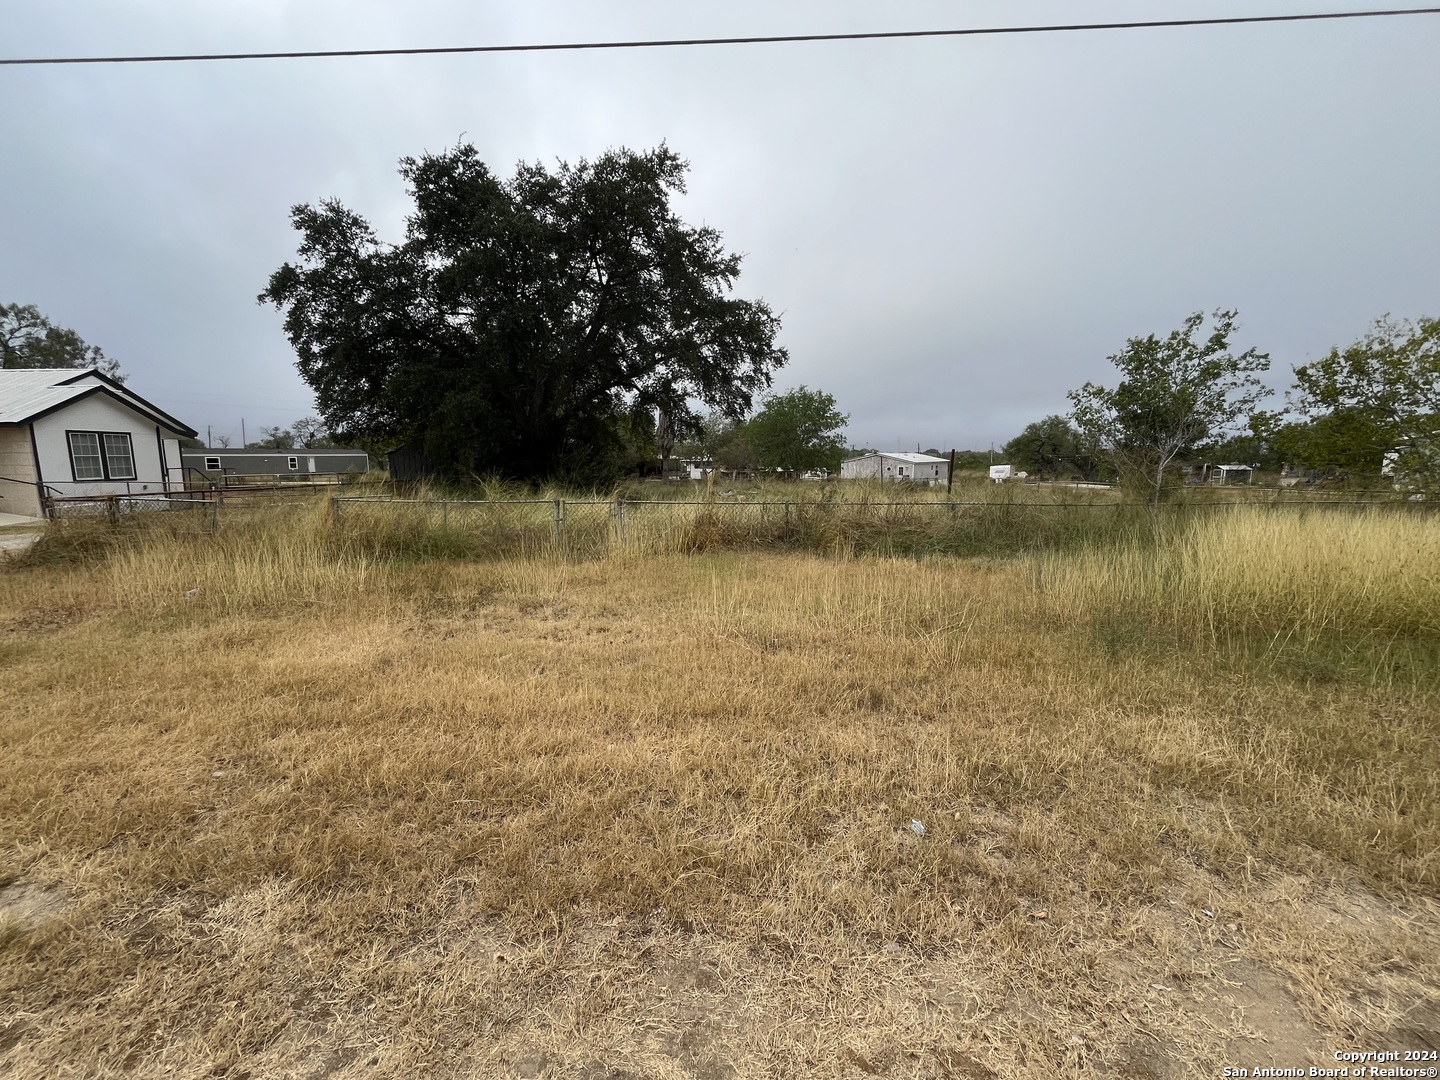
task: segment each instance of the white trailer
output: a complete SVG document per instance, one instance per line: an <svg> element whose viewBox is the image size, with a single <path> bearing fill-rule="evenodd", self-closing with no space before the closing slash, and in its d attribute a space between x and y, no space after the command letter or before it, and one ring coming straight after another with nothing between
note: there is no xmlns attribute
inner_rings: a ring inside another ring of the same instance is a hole
<svg viewBox="0 0 1440 1080"><path fill-rule="evenodd" d="M885 452L875 452L841 462L840 479L865 479L887 481L905 481L929 485L947 484L949 463L947 459L919 453Z"/></svg>

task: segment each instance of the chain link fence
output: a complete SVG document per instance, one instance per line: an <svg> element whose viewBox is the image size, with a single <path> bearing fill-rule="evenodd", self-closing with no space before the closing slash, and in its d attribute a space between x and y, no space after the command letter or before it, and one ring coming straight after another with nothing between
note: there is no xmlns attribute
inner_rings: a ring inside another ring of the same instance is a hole
<svg viewBox="0 0 1440 1080"><path fill-rule="evenodd" d="M618 552L649 554L738 549L798 549L836 553L896 555L939 554L993 556L1147 537L1241 505L1265 507L1283 513L1375 507L1409 510L1435 509L1435 505L1388 500L1175 503L1157 508L1120 501L1051 502L774 500L728 501L612 499L507 499L461 500L336 496L329 503L332 523L340 533L384 547L500 555L563 555L583 558Z"/></svg>

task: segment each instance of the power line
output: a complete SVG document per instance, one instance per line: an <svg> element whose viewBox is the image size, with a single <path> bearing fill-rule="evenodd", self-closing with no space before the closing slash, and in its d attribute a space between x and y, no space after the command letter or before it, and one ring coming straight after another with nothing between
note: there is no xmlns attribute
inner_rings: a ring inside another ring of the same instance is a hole
<svg viewBox="0 0 1440 1080"><path fill-rule="evenodd" d="M111 56L0 58L0 66L30 66L84 64L119 64L255 60L546 52L684 47L940 38L1072 32L1310 22L1417 15L1440 14L1440 7L1426 8L1204 18L899 31L560 43L363 49Z"/></svg>

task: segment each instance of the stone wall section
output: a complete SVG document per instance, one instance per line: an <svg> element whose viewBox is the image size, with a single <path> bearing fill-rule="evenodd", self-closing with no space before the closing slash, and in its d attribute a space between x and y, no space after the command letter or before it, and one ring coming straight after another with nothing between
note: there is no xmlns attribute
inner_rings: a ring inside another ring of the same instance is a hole
<svg viewBox="0 0 1440 1080"><path fill-rule="evenodd" d="M0 513L39 518L42 512L38 493L34 485L37 478L29 425L0 425Z"/></svg>

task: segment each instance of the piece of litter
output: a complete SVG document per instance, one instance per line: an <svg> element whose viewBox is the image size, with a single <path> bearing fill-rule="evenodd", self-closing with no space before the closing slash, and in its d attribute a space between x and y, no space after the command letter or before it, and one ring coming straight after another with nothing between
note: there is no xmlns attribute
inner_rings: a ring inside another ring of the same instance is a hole
<svg viewBox="0 0 1440 1080"><path fill-rule="evenodd" d="M1207 917L1212 919L1215 917L1213 912L1208 909L1202 909L1202 913Z"/></svg>
<svg viewBox="0 0 1440 1080"><path fill-rule="evenodd" d="M196 598L200 591L198 587L186 591L183 595L185 600L192 600Z"/></svg>
<svg viewBox="0 0 1440 1080"><path fill-rule="evenodd" d="M926 828L922 822L916 819L912 819L909 824L910 830L919 836L924 836L926 832Z"/></svg>
<svg viewBox="0 0 1440 1080"><path fill-rule="evenodd" d="M1226 929L1232 932L1238 931L1239 928L1237 923L1233 922L1225 923Z"/></svg>
<svg viewBox="0 0 1440 1080"><path fill-rule="evenodd" d="M1175 992L1173 988L1163 984L1156 983L1152 983L1150 988L1165 992Z"/></svg>
<svg viewBox="0 0 1440 1080"><path fill-rule="evenodd" d="M1073 1046L1082 1047L1086 1045L1086 1040L1081 1034L1071 1034L1067 1040L1068 1044Z"/></svg>
<svg viewBox="0 0 1440 1080"><path fill-rule="evenodd" d="M902 951L902 947L898 941L892 941L883 946L883 951L888 954L896 954Z"/></svg>
<svg viewBox="0 0 1440 1080"><path fill-rule="evenodd" d="M1049 916L1048 910L1037 910L1029 913L1030 918L1038 920L1046 920Z"/></svg>
<svg viewBox="0 0 1440 1080"><path fill-rule="evenodd" d="M221 778L226 774L221 770L215 770L210 774L212 779L217 779Z"/></svg>

